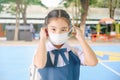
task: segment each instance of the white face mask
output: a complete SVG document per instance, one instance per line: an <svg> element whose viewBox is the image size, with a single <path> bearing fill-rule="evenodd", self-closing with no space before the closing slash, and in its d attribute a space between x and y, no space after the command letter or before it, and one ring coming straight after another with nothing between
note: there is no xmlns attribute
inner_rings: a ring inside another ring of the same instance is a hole
<svg viewBox="0 0 120 80"><path fill-rule="evenodd" d="M68 35L69 32L60 34L49 33L49 39L51 43L52 41L52 44L56 45L60 45L66 42L68 39L69 38Z"/></svg>

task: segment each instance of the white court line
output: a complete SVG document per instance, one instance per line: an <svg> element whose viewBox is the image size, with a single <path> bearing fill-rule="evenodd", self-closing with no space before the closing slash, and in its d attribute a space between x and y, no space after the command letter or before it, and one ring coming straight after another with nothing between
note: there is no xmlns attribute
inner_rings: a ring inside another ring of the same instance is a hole
<svg viewBox="0 0 120 80"><path fill-rule="evenodd" d="M101 62L99 62L99 63L112 72L117 75L120 76L120 73L116 71L110 67Z"/></svg>

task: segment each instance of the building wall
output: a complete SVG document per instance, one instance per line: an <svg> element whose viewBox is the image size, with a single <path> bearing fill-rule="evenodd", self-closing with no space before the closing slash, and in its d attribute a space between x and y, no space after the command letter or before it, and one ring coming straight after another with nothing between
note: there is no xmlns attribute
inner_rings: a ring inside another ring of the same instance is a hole
<svg viewBox="0 0 120 80"><path fill-rule="evenodd" d="M36 5L30 5L32 6L28 6L26 13L27 18L27 22L28 24L31 23L36 24L40 24L44 23L44 19L48 12L54 9L55 8L52 8L46 9L40 6ZM92 24L96 23L97 24L100 19L104 18L108 18L109 16L109 9L107 8L92 8L90 7L88 11L87 20L87 24L93 23ZM0 12L0 23L5 23L3 24L12 23L16 23L16 16L9 13L2 12L1 14ZM120 8L117 8L115 11L115 17L114 19L118 21L119 21L120 24ZM73 15L72 14L73 12L71 7L67 8L64 8L60 7L65 10L70 14L71 18L72 18ZM20 22L21 23L23 23L23 20L21 15Z"/></svg>

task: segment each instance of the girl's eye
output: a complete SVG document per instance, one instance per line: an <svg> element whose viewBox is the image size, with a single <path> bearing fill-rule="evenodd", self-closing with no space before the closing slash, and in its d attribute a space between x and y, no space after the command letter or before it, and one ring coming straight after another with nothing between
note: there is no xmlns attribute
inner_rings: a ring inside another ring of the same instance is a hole
<svg viewBox="0 0 120 80"><path fill-rule="evenodd" d="M55 29L51 29L54 31L55 31Z"/></svg>
<svg viewBox="0 0 120 80"><path fill-rule="evenodd" d="M62 31L66 31L64 28Z"/></svg>

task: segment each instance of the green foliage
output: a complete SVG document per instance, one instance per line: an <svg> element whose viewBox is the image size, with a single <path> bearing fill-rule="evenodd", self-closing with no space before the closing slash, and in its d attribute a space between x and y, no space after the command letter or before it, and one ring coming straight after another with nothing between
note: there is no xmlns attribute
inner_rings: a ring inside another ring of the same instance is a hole
<svg viewBox="0 0 120 80"><path fill-rule="evenodd" d="M0 14L3 10L3 6L4 7L2 4L7 1L1 0L0 1Z"/></svg>
<svg viewBox="0 0 120 80"><path fill-rule="evenodd" d="M111 0L90 0L90 6L93 7L108 8L109 6L109 1ZM119 9L120 7L120 0L117 0L117 4L116 4ZM112 0L114 1L116 0ZM114 5L114 2L113 3Z"/></svg>
<svg viewBox="0 0 120 80"><path fill-rule="evenodd" d="M39 5L41 6L47 9L49 8L47 7L43 4L42 3L40 0Z"/></svg>
<svg viewBox="0 0 120 80"><path fill-rule="evenodd" d="M91 5L93 5L97 3L97 0L90 0L89 3Z"/></svg>
<svg viewBox="0 0 120 80"><path fill-rule="evenodd" d="M117 4L117 8L120 8L120 0L118 0Z"/></svg>
<svg viewBox="0 0 120 80"><path fill-rule="evenodd" d="M70 4L74 4L76 0L66 0L65 4L64 2L64 7L67 8L70 6L72 5Z"/></svg>
<svg viewBox="0 0 120 80"><path fill-rule="evenodd" d="M91 0L89 1L90 7L94 7L107 8L109 7L109 0ZM66 0L66 3L65 1L64 5L66 8L68 7L76 1L77 0ZM117 5L116 3L118 9L119 7L120 9L120 0L117 0ZM79 0L79 1L80 1L81 0Z"/></svg>
<svg viewBox="0 0 120 80"><path fill-rule="evenodd" d="M109 6L108 7L109 0L100 0L97 4L98 7L104 8L108 8Z"/></svg>
<svg viewBox="0 0 120 80"><path fill-rule="evenodd" d="M40 3L40 0L22 0L25 2L29 5L35 5Z"/></svg>
<svg viewBox="0 0 120 80"><path fill-rule="evenodd" d="M8 13L12 13L10 14L15 15L16 10L16 6L15 3L9 3L9 7L8 7L6 12Z"/></svg>
<svg viewBox="0 0 120 80"><path fill-rule="evenodd" d="M9 8L7 9L8 11L7 12L11 12L13 14L13 11L15 11L16 0L0 0L0 12L3 11L4 6L2 6L2 4L10 4ZM20 3L20 5L32 5L32 4L37 4L40 5L40 0L20 0L21 3ZM13 4L11 5L11 4ZM11 9L10 8L11 8ZM9 10L10 9L10 10Z"/></svg>
<svg viewBox="0 0 120 80"><path fill-rule="evenodd" d="M3 5L0 4L0 12L4 11L3 10Z"/></svg>
<svg viewBox="0 0 120 80"><path fill-rule="evenodd" d="M90 0L89 3L91 7L93 7L97 6L97 0Z"/></svg>
<svg viewBox="0 0 120 80"><path fill-rule="evenodd" d="M90 6L92 7L96 7L107 8L108 6L108 4L109 0L90 0Z"/></svg>

